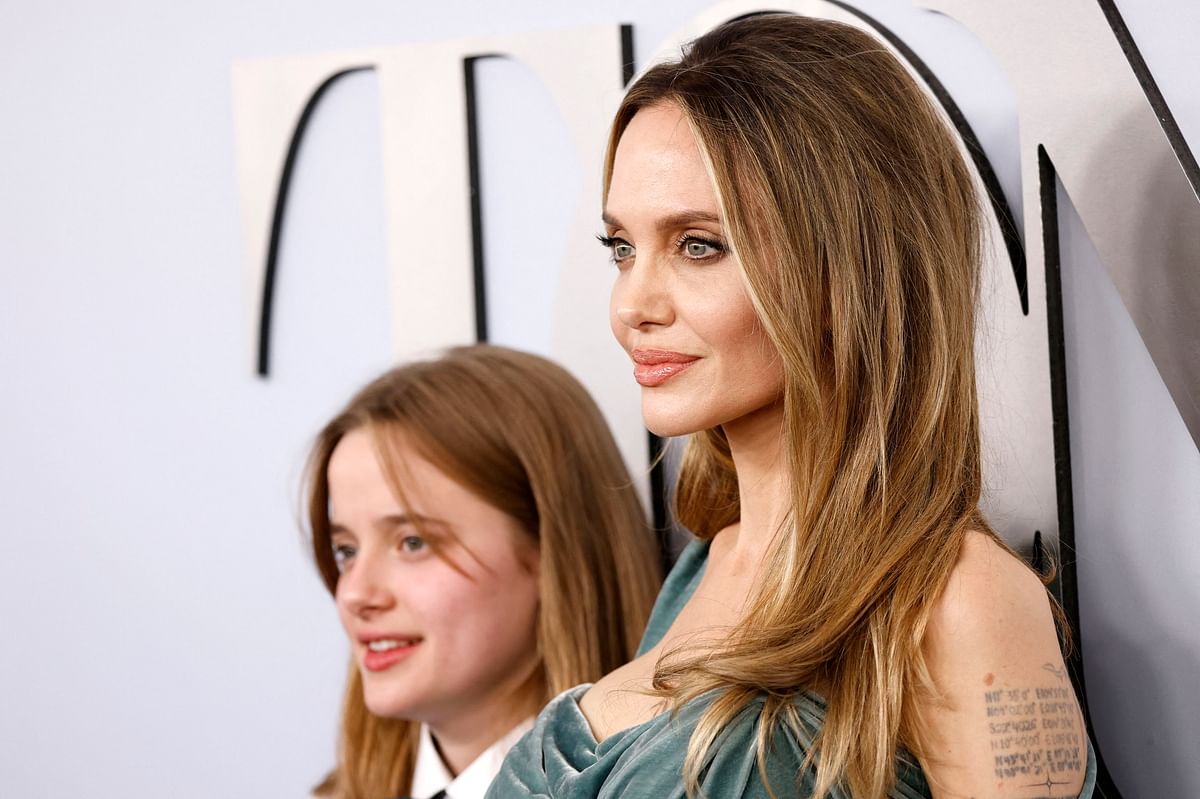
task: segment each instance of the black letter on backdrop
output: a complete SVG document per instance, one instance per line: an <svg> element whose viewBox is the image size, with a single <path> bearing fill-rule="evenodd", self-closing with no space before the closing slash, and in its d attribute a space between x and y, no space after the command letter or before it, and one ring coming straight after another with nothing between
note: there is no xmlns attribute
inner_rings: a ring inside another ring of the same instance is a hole
<svg viewBox="0 0 1200 799"><path fill-rule="evenodd" d="M463 58L466 106L467 149L469 183L475 304L476 341L481 342L488 341L482 202L482 196L475 82L475 63L482 59L496 57L492 54Z"/></svg>
<svg viewBox="0 0 1200 799"><path fill-rule="evenodd" d="M260 377L266 377L269 373L270 338L274 287L278 270L279 254L285 209L293 170L295 166L304 132L318 103L332 84L347 75L372 69L369 65L343 70L332 75L317 87L304 107L290 141L281 175L274 206L259 317L257 372Z"/></svg>

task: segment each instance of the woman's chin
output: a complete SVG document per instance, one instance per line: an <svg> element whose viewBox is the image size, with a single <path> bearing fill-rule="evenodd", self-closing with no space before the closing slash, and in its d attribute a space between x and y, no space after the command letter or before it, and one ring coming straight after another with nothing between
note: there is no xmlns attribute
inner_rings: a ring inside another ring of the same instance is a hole
<svg viewBox="0 0 1200 799"><path fill-rule="evenodd" d="M691 415L676 413L666 413L648 408L644 403L643 408L644 424L648 431L661 438L684 436L706 429L707 425L699 424Z"/></svg>

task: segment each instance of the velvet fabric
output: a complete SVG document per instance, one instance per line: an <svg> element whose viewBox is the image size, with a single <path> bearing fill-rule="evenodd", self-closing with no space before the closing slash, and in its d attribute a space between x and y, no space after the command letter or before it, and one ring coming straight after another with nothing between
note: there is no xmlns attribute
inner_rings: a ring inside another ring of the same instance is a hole
<svg viewBox="0 0 1200 799"><path fill-rule="evenodd" d="M485 799L614 799L633 796L657 799L685 799L682 772L690 736L712 697L707 695L685 705L677 714L664 713L597 742L577 702L590 686L582 684L559 695L543 710L533 729L511 750ZM761 799L812 796L816 767L803 768L807 744L821 727L826 712L823 698L807 692L794 701L801 724L802 739L784 724L777 727L767 756L765 778L757 763L756 748L762 698L751 702L722 732L709 751L701 776L701 796L725 799ZM663 586L639 650L640 655L656 645L699 584L708 556L708 544L697 541L687 546ZM930 799L931 793L917 761L900 751L896 759L897 780L890 799ZM1087 775L1079 799L1089 799L1094 791L1096 766L1089 741ZM847 791L835 786L828 799L851 799Z"/></svg>

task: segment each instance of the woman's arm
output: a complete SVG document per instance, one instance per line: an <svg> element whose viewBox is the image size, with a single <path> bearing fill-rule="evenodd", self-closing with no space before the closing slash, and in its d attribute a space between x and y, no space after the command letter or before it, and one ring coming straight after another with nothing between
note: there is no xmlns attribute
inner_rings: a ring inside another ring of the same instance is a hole
<svg viewBox="0 0 1200 799"><path fill-rule="evenodd" d="M935 799L1011 797L1077 797L1084 782L1088 747L1080 709L1065 668L1047 593L1035 574L984 534L969 533L945 591L933 610L922 647L940 700L919 708L923 755L921 762Z"/></svg>

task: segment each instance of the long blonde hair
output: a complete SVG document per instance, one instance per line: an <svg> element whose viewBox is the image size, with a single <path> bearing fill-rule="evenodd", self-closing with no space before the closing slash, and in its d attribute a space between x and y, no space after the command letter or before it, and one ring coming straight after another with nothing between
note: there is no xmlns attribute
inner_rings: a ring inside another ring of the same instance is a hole
<svg viewBox="0 0 1200 799"><path fill-rule="evenodd" d="M596 679L630 659L635 652L660 582L652 537L624 463L597 406L581 385L562 368L537 356L495 346L481 345L452 349L439 359L412 363L391 370L362 389L316 438L307 469L308 511L314 560L329 592L335 593L339 575L331 547L327 471L334 448L347 433L360 428L372 431L391 480L402 471L389 464L388 439L400 434L429 462L494 507L517 519L539 545L540 601L537 636L546 699L572 686ZM410 792L419 723L375 716L364 705L361 674L352 666L345 689L337 766L314 793L339 799L382 799Z"/></svg>
<svg viewBox="0 0 1200 799"><path fill-rule="evenodd" d="M763 776L770 736L781 722L801 732L792 701L805 690L824 692L828 712L807 753L816 763L816 797L839 785L861 799L881 798L895 781L898 748L921 752L917 700L933 691L920 645L927 622L970 529L992 533L978 511L981 477L974 357L974 317L981 247L981 214L971 177L952 135L905 69L875 39L847 25L774 13L727 22L690 44L679 61L654 66L632 85L616 115L607 154L606 187L620 137L638 110L664 102L679 107L692 127L714 184L726 233L741 264L749 297L784 366L784 442L791 492L788 522L775 538L743 619L710 653L679 649L659 659L653 686L676 707L717 689L691 740L685 771L689 793L696 792L705 754L721 730L752 698L766 693L757 755ZM678 520L703 539L740 519L737 478L726 437L718 427L692 435L685 453L675 499Z"/></svg>

